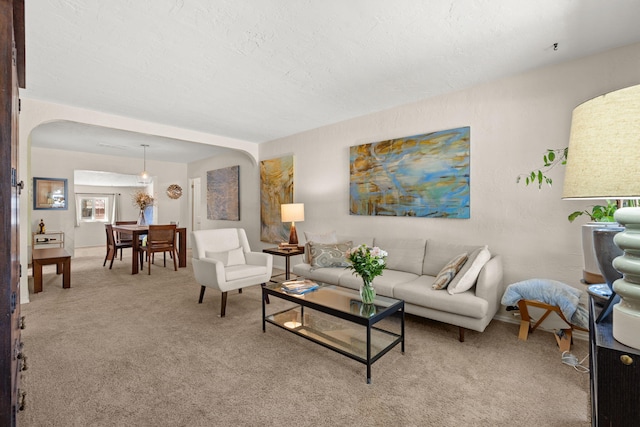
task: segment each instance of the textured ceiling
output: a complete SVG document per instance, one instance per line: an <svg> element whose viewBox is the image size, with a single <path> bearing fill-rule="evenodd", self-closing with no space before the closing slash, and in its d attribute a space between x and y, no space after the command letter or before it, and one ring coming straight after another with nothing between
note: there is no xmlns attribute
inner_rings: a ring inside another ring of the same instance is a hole
<svg viewBox="0 0 640 427"><path fill-rule="evenodd" d="M120 0L30 0L26 2L27 89L22 92L25 96L258 143L472 86L536 68L557 63L640 41L640 0L561 0ZM46 146L46 140L34 140L34 145Z"/></svg>

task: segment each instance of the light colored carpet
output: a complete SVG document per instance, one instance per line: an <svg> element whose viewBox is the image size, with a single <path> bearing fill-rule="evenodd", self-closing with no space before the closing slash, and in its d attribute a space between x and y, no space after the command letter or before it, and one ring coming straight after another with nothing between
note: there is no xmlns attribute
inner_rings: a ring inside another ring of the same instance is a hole
<svg viewBox="0 0 640 427"><path fill-rule="evenodd" d="M27 408L19 416L19 426L359 426L589 426L588 375L563 364L552 333L536 331L527 342L517 341L518 325L493 321L484 333L467 332L465 344L457 341L457 327L412 316L407 316L405 355L396 347L372 366L373 384L366 385L364 365L268 324L265 334L261 328L260 288L256 286L229 295L226 318L218 318L220 294L208 289L203 304L198 304L199 286L195 283L190 266L174 272L172 267L153 266L151 274L130 275L130 256L125 252L125 261L116 261L112 270L102 266L103 255L78 258L72 260L72 288L61 289L61 277L54 275L54 266L45 269L44 292L32 296L32 302L22 306L27 328L22 332L28 368L23 375L23 388L27 393ZM576 341L571 351L581 360L588 352L588 342ZM282 308L283 303L273 299L269 310Z"/></svg>

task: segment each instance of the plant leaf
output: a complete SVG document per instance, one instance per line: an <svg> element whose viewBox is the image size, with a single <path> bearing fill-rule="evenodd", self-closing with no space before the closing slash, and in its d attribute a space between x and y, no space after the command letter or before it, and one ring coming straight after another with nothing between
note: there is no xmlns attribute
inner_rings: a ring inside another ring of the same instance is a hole
<svg viewBox="0 0 640 427"><path fill-rule="evenodd" d="M582 215L584 213L581 211L575 211L568 216L568 220L571 222L572 222L578 217Z"/></svg>

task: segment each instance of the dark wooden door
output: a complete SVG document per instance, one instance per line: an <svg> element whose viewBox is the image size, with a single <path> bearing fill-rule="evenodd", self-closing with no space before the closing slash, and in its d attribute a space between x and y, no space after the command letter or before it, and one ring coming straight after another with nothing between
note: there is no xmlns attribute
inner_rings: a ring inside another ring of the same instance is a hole
<svg viewBox="0 0 640 427"><path fill-rule="evenodd" d="M20 332L22 324L20 316L20 281L19 196L22 186L18 173L18 121L19 107L18 88L20 77L24 80L24 5L23 0L0 0L0 229L0 426L15 426L18 411L22 404L22 394L19 389L21 371L25 366Z"/></svg>

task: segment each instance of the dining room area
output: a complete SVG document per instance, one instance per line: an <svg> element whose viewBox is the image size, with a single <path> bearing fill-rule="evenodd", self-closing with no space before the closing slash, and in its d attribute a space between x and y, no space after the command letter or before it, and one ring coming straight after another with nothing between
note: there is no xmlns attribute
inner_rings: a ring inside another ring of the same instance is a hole
<svg viewBox="0 0 640 427"><path fill-rule="evenodd" d="M148 275L176 271L187 266L187 220L181 224L184 200L180 181L176 181L160 191L154 178L142 183L137 175L101 171L73 170L73 179L34 179L34 201L45 200L38 205L34 203L32 210L32 238L31 259L37 251L39 264L43 262L40 256L45 243L56 242L56 250L64 250L72 259L87 256L99 256L104 265L96 264L96 268L101 267L111 271L115 265L120 271L126 264L126 271L133 275L144 273ZM46 290L47 286L57 286L60 267L44 265L42 272L42 279L38 281L38 291ZM56 206L45 204L52 185L56 185ZM73 276L72 272L65 276L65 286L74 289L68 278ZM31 290L32 296L36 293L35 285Z"/></svg>

